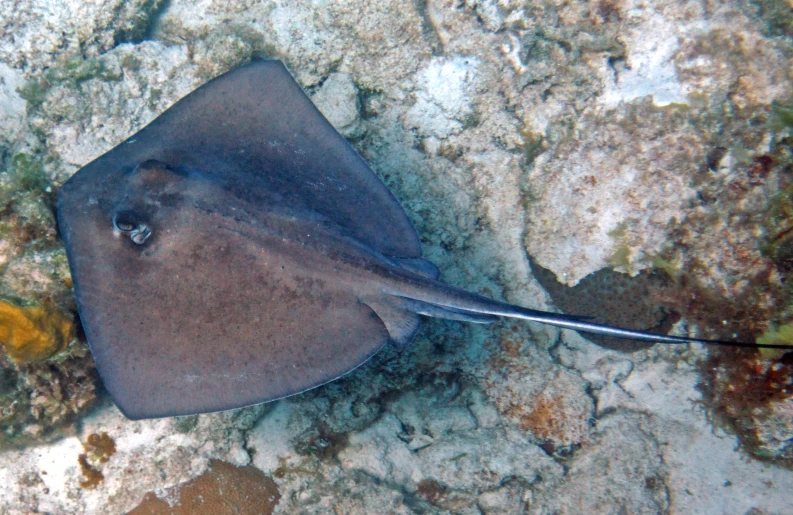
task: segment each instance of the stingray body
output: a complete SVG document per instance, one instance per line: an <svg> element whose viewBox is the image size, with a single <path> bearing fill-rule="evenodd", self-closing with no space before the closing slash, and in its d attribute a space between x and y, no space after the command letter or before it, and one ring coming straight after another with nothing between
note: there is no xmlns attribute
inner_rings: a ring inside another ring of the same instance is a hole
<svg viewBox="0 0 793 515"><path fill-rule="evenodd" d="M238 68L197 89L132 137L77 172L59 191L58 220L72 272L80 317L103 382L120 409L130 418L150 418L225 410L281 398L328 382L356 368L389 342L408 343L418 329L422 315L486 323L507 316L620 337L670 343L700 341L608 327L565 315L531 310L494 301L441 283L434 266L421 258L420 240L400 205L359 156L317 110L280 62L262 61Z"/></svg>

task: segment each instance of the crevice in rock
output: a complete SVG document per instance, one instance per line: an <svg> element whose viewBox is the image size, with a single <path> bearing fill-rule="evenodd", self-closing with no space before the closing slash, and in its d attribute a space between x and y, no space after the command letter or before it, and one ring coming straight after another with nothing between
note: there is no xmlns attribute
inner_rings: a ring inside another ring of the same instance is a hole
<svg viewBox="0 0 793 515"><path fill-rule="evenodd" d="M136 44L146 41L155 39L155 33L159 20L171 5L171 0L146 0L133 15L123 13L124 5L122 4L116 13L116 18L111 26L119 26L119 30L114 34L114 47L124 43L131 43Z"/></svg>
<svg viewBox="0 0 793 515"><path fill-rule="evenodd" d="M422 33L429 45L433 56L440 56L444 55L444 49L438 33L434 25L428 12L427 0L414 0L414 6L417 13L421 19L421 27Z"/></svg>

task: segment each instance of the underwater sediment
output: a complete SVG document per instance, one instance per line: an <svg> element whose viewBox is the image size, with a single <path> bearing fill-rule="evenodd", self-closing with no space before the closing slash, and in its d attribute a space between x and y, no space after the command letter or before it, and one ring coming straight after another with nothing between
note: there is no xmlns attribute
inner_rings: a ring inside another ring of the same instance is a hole
<svg viewBox="0 0 793 515"><path fill-rule="evenodd" d="M0 359L0 512L154 512L164 498L190 506L190 495L228 480L268 501L273 513L521 513L785 512L793 480L793 395L789 354L690 347L619 347L570 332L507 321L487 327L428 320L411 347L387 349L343 379L284 401L225 413L137 422L125 420L101 390L77 319L69 274L52 210L58 189L78 168L115 146L200 84L254 58L281 59L330 121L352 143L404 206L445 281L489 296L530 307L636 320L642 327L708 337L787 341L793 320L789 284L793 211L791 11L786 2L653 2L402 2L173 2L79 4L27 1L2 10L5 30L0 35L0 262L1 336L24 326L25 313L46 313L53 322L22 331L44 335L24 359L7 351Z"/></svg>

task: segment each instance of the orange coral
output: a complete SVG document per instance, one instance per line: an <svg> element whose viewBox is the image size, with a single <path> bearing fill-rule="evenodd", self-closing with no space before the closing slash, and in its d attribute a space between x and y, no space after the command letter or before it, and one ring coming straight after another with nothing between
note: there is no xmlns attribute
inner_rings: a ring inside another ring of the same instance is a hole
<svg viewBox="0 0 793 515"><path fill-rule="evenodd" d="M72 337L72 321L56 311L43 306L25 307L19 307L5 301L0 301L0 341L9 357L18 363L28 363L43 360L64 349Z"/></svg>
<svg viewBox="0 0 793 515"><path fill-rule="evenodd" d="M261 471L251 466L240 467L218 460L211 460L209 470L193 480L170 489L167 495L169 499L177 499L175 503L169 503L159 498L153 493L147 494L138 506L133 509L128 515L247 515L270 515L281 498L276 483Z"/></svg>

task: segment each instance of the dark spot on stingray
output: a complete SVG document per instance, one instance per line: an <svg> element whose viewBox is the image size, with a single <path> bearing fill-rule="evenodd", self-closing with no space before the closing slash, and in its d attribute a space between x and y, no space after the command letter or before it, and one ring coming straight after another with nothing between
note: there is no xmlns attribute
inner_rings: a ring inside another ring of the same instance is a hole
<svg viewBox="0 0 793 515"><path fill-rule="evenodd" d="M318 111L280 61L255 62L218 77L186 96L135 135L78 171L59 191L58 220L70 264L81 321L103 382L120 409L131 419L195 414L236 408L289 396L326 383L358 367L388 343L407 345L420 327L420 315L487 324L506 316L612 337L675 344L695 342L755 347L751 344L708 341L611 327L576 316L544 312L506 304L444 284L437 277L437 268L422 259L420 239L399 203L359 156Z"/></svg>

